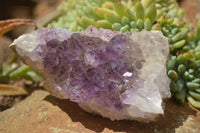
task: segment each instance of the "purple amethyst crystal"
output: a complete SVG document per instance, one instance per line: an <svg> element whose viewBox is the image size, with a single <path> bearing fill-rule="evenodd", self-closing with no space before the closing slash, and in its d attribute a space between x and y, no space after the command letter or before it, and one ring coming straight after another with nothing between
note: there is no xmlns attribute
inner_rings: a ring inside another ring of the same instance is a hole
<svg viewBox="0 0 200 133"><path fill-rule="evenodd" d="M130 33L123 34L120 32L103 29L97 29L93 27L89 27L86 31L74 33L64 29L54 28L42 28L30 34L24 35L14 41L13 45L17 45L16 50L21 57L25 60L25 62L38 70L44 78L46 82L45 88L51 91L53 94L62 98L68 98L72 101L79 103L81 107L90 112L94 112L100 114L113 120L116 119L135 119L142 120L145 118L140 118L136 115L132 115L135 110L140 110L140 108L133 108L135 103L128 98L133 93L131 97L137 94L141 97L146 97L139 94L138 91L143 91L146 86L157 88L155 95L159 95L159 106L161 106L162 98L169 96L169 91L154 87L154 76L150 77L149 81L145 79L146 77L143 73L147 68L143 65L147 62L145 58L149 58L149 60L154 61L150 56L143 53L143 45L139 45L134 37L137 36ZM153 111L157 108L156 114L163 114L162 107L152 107ZM166 70L164 66L167 58L167 54L162 56L166 59L164 61L160 60L163 63L162 70ZM168 85L168 80L164 73L164 81ZM160 37L163 42L166 43L165 37ZM146 111L147 115L153 114L153 112ZM159 45L158 48L163 49ZM132 113L128 112L132 109ZM108 114L104 114L107 110ZM155 118L155 116L150 119L150 120Z"/></svg>
<svg viewBox="0 0 200 133"><path fill-rule="evenodd" d="M113 34L114 37L110 36L106 34L99 38L96 37L99 36L101 31L96 30L95 35L91 34L88 32L79 33L75 33L65 40L61 41L58 39L50 39L50 36L54 36L54 33L48 32L47 36L40 35L46 40L46 53L43 58L44 72L47 77L52 77L53 81L59 86L67 82L67 86L62 87L63 90L70 99L72 101L79 103L84 103L89 101L95 98L100 105L108 108L115 109L120 109L121 105L120 104L121 99L120 97L121 93L125 91L126 88L124 86L132 83L137 76L138 72L132 61L140 61L140 59L135 59L129 55L133 52L131 47L134 42L131 39L124 35L119 33ZM123 76L126 72L130 73L128 77ZM91 31L92 27L90 30L93 34L94 31ZM35 50L37 51L37 47Z"/></svg>

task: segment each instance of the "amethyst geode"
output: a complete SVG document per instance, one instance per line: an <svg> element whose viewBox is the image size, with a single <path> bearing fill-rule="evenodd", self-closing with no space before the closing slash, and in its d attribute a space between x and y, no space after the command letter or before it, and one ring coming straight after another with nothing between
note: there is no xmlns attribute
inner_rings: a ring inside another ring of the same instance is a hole
<svg viewBox="0 0 200 133"><path fill-rule="evenodd" d="M72 101L76 102L86 111L99 114L112 120L129 119L134 119L147 122L155 119L158 115L163 114L162 103L163 99L170 96L169 87L169 80L167 77L165 64L168 57L168 40L158 31L153 31L149 32L145 31L138 32L128 32L123 34L120 32L103 29L97 29L94 27L90 27L85 30L86 31L73 33L65 29L53 28L43 28L28 34L23 35L14 41L14 42L11 46L16 45L15 49L17 52L27 64L38 70L45 79L45 88L51 92L52 94L61 98L68 98Z"/></svg>

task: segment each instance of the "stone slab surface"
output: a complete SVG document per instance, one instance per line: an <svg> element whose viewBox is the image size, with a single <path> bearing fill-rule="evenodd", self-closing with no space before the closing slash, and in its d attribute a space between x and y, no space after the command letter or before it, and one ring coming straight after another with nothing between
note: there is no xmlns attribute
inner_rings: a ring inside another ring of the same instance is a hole
<svg viewBox="0 0 200 133"><path fill-rule="evenodd" d="M183 105L178 105L172 100L168 100L166 103L166 107L165 116L158 119L158 121L149 123L148 124L135 121L111 121L100 116L93 115L86 112L79 108L78 104L66 100L58 99L50 95L47 91L37 90L24 100L17 104L15 106L0 113L0 133L93 133L97 132L110 133L116 132L135 133L174 133L172 132L181 133L200 133L200 111L194 109L187 104Z"/></svg>

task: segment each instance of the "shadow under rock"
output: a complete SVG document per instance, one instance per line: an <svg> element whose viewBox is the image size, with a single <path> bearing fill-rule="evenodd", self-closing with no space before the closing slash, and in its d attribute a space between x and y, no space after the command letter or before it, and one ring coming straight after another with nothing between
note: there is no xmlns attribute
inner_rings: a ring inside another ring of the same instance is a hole
<svg viewBox="0 0 200 133"><path fill-rule="evenodd" d="M156 122L144 123L136 121L123 120L119 121L112 121L110 120L97 115L93 115L89 113L86 112L79 107L77 103L72 102L68 100L59 99L49 95L44 100L51 102L52 104L57 106L65 112L71 118L73 122L79 122L86 128L96 132L100 132L104 130L104 128L107 128L114 131L114 132L141 133L171 133L175 132L175 128L179 128L178 127L183 125L183 122L187 120L188 115L195 115L196 111L189 107L187 103L183 105L179 105L175 103L172 99L166 101L165 106L166 108L164 116L159 118Z"/></svg>

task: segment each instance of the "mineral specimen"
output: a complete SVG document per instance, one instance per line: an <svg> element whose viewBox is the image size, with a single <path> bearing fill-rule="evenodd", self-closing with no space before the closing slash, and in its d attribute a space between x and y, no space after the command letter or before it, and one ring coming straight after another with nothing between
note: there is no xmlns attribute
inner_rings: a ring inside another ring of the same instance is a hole
<svg viewBox="0 0 200 133"><path fill-rule="evenodd" d="M176 0L81 0L66 0L68 1L63 1L57 9L57 11L62 14L53 20L51 18L49 24L48 22L48 27L56 27L67 28L72 31L81 31L86 29L90 24L98 28L102 28L109 29L117 31L125 32L130 31L140 31L144 29L148 31L151 30L158 30L162 32L164 36L169 39L170 55L169 60L167 64L167 68L168 76L172 81L170 86L171 92L173 96L178 102L183 103L187 100L196 108L200 108L200 19L195 26L190 23L184 16L184 10L179 7L179 2ZM193 98L195 102L192 102L191 98Z"/></svg>
<svg viewBox="0 0 200 133"><path fill-rule="evenodd" d="M26 63L39 71L45 80L45 88L49 90L52 94L61 98L69 98L70 100L78 103L80 107L89 112L99 114L112 120L133 119L146 122L152 121L159 116L164 113L162 100L170 96L170 91L169 87L170 81L167 76L166 71L166 63L169 54L168 39L164 37L160 31L147 31L122 33L118 31L113 31L105 29L97 29L91 26L84 31L74 33L65 29L55 28L43 28L28 34L23 35L14 41L11 45Z"/></svg>

